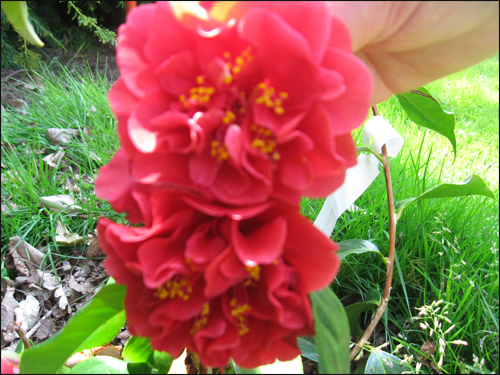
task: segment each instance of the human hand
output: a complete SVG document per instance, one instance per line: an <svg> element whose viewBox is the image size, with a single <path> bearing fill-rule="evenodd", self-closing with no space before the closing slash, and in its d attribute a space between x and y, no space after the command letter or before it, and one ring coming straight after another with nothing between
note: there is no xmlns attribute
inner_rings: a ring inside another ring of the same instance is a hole
<svg viewBox="0 0 500 375"><path fill-rule="evenodd" d="M374 90L372 100L372 105L386 100L395 94L408 91L478 63L498 52L499 48L499 2L430 2L422 1L410 2L340 1L330 2L331 12L341 17L350 30L354 53L364 61L371 69L374 77Z"/></svg>

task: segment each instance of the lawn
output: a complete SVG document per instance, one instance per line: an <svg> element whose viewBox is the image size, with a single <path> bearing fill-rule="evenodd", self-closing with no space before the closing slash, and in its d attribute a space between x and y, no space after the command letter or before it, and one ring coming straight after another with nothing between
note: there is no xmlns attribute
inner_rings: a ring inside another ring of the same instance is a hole
<svg viewBox="0 0 500 375"><path fill-rule="evenodd" d="M443 373L498 372L499 257L498 176L499 137L498 122L499 64L498 55L480 64L425 86L446 110L454 112L456 117L457 156L454 160L452 146L446 138L417 126L408 119L395 98L379 105L379 111L406 141L403 150L390 163L395 200L413 197L443 182L462 183L472 173L479 175L496 195L494 200L483 196L422 201L407 208L398 223L396 250L398 259L389 306L375 334L374 347L388 342L387 350L405 356L412 369L434 374L437 364ZM16 236L45 253L41 268L60 275L63 261L85 261L86 249L92 241L98 217L104 216L126 223L124 216L113 212L108 203L96 200L93 186L99 167L108 162L119 146L115 129L116 123L105 96L111 85L106 73L94 75L90 67L79 73L65 68L56 76L53 66L45 66L33 75L29 84L12 79L27 103L23 108L2 105L2 249L2 276L14 279L17 275L12 267L4 267L5 256L12 244L11 238ZM338 242L348 239L369 239L386 255L388 246L388 220L385 182L381 174L355 204L359 209L345 212L338 221L331 239ZM346 305L364 299L374 291L382 292L385 278L385 266L374 253L346 257L332 288ZM72 196L80 211L48 209L41 198L63 194ZM74 136L67 144L48 141L46 134L48 128L75 129ZM63 226L71 233L83 237L81 245L67 246L56 235L56 229ZM314 220L323 201L304 198L301 205L303 214ZM419 357L433 343L436 349L430 361ZM65 152L59 162L48 162L43 159L60 151ZM372 310L362 315L361 326L370 322ZM354 133L360 145L360 130ZM82 295L69 303L77 304ZM444 341L443 352L438 349Z"/></svg>

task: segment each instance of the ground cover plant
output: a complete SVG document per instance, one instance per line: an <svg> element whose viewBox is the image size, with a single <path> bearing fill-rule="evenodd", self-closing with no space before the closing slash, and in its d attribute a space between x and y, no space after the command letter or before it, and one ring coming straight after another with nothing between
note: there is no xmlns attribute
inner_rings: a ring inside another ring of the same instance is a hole
<svg viewBox="0 0 500 375"><path fill-rule="evenodd" d="M126 224L124 217L115 213L108 204L95 198L93 184L98 168L107 163L118 147L114 119L107 104L108 79L86 69L80 75L63 68L60 76L54 75L50 66L31 79L16 82L27 103L23 108L15 109L7 105L2 110L2 262L8 249L18 248L23 241L42 249L42 274L30 279L37 267L30 269L24 279L18 279L19 269L15 262L2 267L2 275L13 279L18 293L36 294L28 282L47 288L49 275L63 281L69 294L67 304L74 307L64 310L57 292L36 295L41 299L58 306L59 321L63 322L88 299L85 295L100 287L106 280L99 266L99 257L88 262L89 251L95 243L93 234L98 216L105 216ZM498 370L498 198L493 201L482 197L468 197L443 200L422 201L404 210L398 226L398 241L396 247L399 263L396 268L391 301L372 341L373 347L388 343L386 350L405 356L410 369L422 372L473 372ZM395 200L419 195L442 182L461 182L472 173L479 174L498 196L498 117L498 56L480 65L427 86L446 110L453 110L457 117L458 155L453 164L453 150L445 138L416 127L408 120L394 98L379 106L379 111L407 139L404 151L391 162ZM332 238L337 242L353 238L369 239L384 252L388 245L388 223L385 205L385 187L380 177L353 207L340 218ZM374 254L350 255L343 260L342 270L332 286L346 306L360 300L367 301L381 291L385 276L383 265ZM313 221L321 206L321 200L303 199L301 211ZM63 194L73 196L75 206L61 205L47 198ZM87 283L77 275L85 266L93 272ZM362 326L371 320L371 310L360 318ZM48 129L73 129L62 135ZM472 137L481 131L483 137Z"/></svg>

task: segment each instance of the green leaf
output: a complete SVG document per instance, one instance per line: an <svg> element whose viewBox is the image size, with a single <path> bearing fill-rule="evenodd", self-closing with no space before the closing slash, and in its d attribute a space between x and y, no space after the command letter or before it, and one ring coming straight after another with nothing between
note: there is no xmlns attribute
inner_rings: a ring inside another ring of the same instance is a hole
<svg viewBox="0 0 500 375"><path fill-rule="evenodd" d="M472 174L465 182L456 184L442 184L424 193L417 197L405 199L397 202L395 205L398 210L398 216L400 216L402 211L410 204L418 200L437 198L444 198L464 196L475 195L483 195L495 199L495 195L493 193L479 176Z"/></svg>
<svg viewBox="0 0 500 375"><path fill-rule="evenodd" d="M16 31L25 39L30 43L38 47L43 47L44 44L39 38L35 32L32 25L29 20L28 16L28 12L27 5L25 1L1 1L1 7L6 17Z"/></svg>
<svg viewBox="0 0 500 375"><path fill-rule="evenodd" d="M153 353L153 360L154 364L152 366L157 369L158 369L160 373L165 374L169 372L171 365L174 359L171 355L165 352L155 350Z"/></svg>
<svg viewBox="0 0 500 375"><path fill-rule="evenodd" d="M315 344L303 338L299 337L298 336L297 340L300 351L301 349L302 355L304 357L314 361L319 362L319 357L318 350Z"/></svg>
<svg viewBox="0 0 500 375"><path fill-rule="evenodd" d="M133 336L129 338L123 351L122 355L125 360L133 362L141 362L149 364L152 367L158 369L162 373L168 373L174 358L169 353L163 352L155 351L150 344L150 340L151 339L137 336Z"/></svg>
<svg viewBox="0 0 500 375"><path fill-rule="evenodd" d="M397 357L393 355L383 351L379 350L375 350L371 352L371 353L367 361L365 369L365 374L401 374L405 371L411 371L410 367L404 364L401 364L401 360Z"/></svg>
<svg viewBox="0 0 500 375"><path fill-rule="evenodd" d="M348 374L350 370L349 354L350 332L348 319L345 310L338 298L329 287L317 292L311 293L311 298L315 323L315 343L318 347L319 359L319 373L326 373L339 374L343 373Z"/></svg>
<svg viewBox="0 0 500 375"><path fill-rule="evenodd" d="M16 353L19 354L20 354L26 349L24 343L20 340L15 350ZM34 345L34 344L32 340L30 339L28 339L31 346L32 348Z"/></svg>
<svg viewBox="0 0 500 375"><path fill-rule="evenodd" d="M70 374L128 374L127 366L127 362L118 359L113 357L107 356L96 356L78 363L71 369Z"/></svg>
<svg viewBox="0 0 500 375"><path fill-rule="evenodd" d="M349 240L342 241L337 244L341 247L340 248L337 253L340 259L341 260L348 255L353 254L359 254L367 252L374 252L378 254L381 258L384 263L387 264L387 260L380 251L376 245L369 241L360 239L351 239Z"/></svg>
<svg viewBox="0 0 500 375"><path fill-rule="evenodd" d="M75 313L63 329L49 339L23 352L21 356L20 373L55 373L63 366L69 357L83 348L95 347L109 343L116 335L124 324L125 316L124 309L125 285L112 284L102 288L87 305Z"/></svg>
<svg viewBox="0 0 500 375"><path fill-rule="evenodd" d="M125 346L123 351L122 356L125 360L132 362L148 362L148 360L153 354L153 349L151 346L149 337L147 338L136 336L131 336L127 342Z"/></svg>
<svg viewBox="0 0 500 375"><path fill-rule="evenodd" d="M169 353L156 351L151 346L149 337L147 338L136 336L132 336L128 341L122 353L123 358L132 362L141 362L146 363L152 367L158 369L162 373L167 373L172 365L173 358Z"/></svg>
<svg viewBox="0 0 500 375"><path fill-rule="evenodd" d="M128 363L127 365L127 369L129 374L151 374L152 372L152 368L149 364L145 363Z"/></svg>
<svg viewBox="0 0 500 375"><path fill-rule="evenodd" d="M456 156L456 140L454 131L455 127L455 118L454 114L443 110L441 106L424 87L421 87L406 93L396 95L400 104L411 120L418 125L428 128L448 138L453 147L454 153Z"/></svg>
<svg viewBox="0 0 500 375"><path fill-rule="evenodd" d="M359 324L359 315L364 311L376 309L380 305L381 297L379 291L375 289L370 289L366 297L364 302L357 302L345 307L345 310L348 317L350 328L350 332L351 336L355 336L362 335L363 331Z"/></svg>
<svg viewBox="0 0 500 375"><path fill-rule="evenodd" d="M70 374L71 372L71 368L66 366L62 366L56 373L57 374Z"/></svg>

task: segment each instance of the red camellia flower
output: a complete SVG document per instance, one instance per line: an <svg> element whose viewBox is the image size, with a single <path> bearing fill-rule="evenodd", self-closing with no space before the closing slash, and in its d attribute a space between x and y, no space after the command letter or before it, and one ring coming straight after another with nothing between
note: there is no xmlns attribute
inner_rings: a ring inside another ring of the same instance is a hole
<svg viewBox="0 0 500 375"><path fill-rule="evenodd" d="M329 285L339 270L338 247L301 215L298 204L302 195L324 198L343 183L345 170L356 163L356 152L350 132L366 119L373 82L368 68L352 54L348 31L341 21L330 14L325 2L208 2L203 5L159 2L132 9L118 33L117 58L121 76L108 95L112 109L117 117L121 148L100 172L96 182L97 197L108 200L116 211L126 211L129 222L145 224L141 227L130 227L100 218L98 226L100 244L107 256L105 267L118 283L127 285L125 306L131 334L152 338L152 347L178 356L185 347L197 352L204 366L224 366L230 358L246 369L298 357L297 336L314 333L309 293Z"/></svg>
<svg viewBox="0 0 500 375"><path fill-rule="evenodd" d="M251 205L277 199L296 205L302 196L324 197L342 185L346 169L356 163L356 152L350 132L364 121L368 112L372 86L371 74L362 62L352 54L348 32L341 21L329 14L327 4L322 2L272 2L238 3L232 6L212 4L210 13L200 6L187 12L180 6L160 2L141 6L131 11L118 33L117 60L122 75L109 93L111 106L118 119L122 152L130 165L116 163L102 172L110 180L119 180L124 169L138 182L144 185L174 186L194 191L210 200L233 205ZM118 188L110 201L127 201Z"/></svg>
<svg viewBox="0 0 500 375"><path fill-rule="evenodd" d="M2 350L1 353L1 373L4 374L18 374L19 372L19 366L20 362L19 355L16 353L12 351L8 350Z"/></svg>
<svg viewBox="0 0 500 375"><path fill-rule="evenodd" d="M237 208L201 202L196 196L159 188L148 195L149 205L152 221L148 227L132 227L117 224L107 219L100 219L98 226L100 245L108 256L105 262L106 269L118 282L127 286L125 305L130 333L152 338L152 347L179 356L185 346L198 353L205 366L224 366L231 356L241 367L250 368L274 362L276 358L283 361L291 360L300 354L296 341L297 336L313 333L312 316L308 293L326 287L338 271L339 261L335 251L337 247L294 208L278 202L270 202L248 208Z"/></svg>

